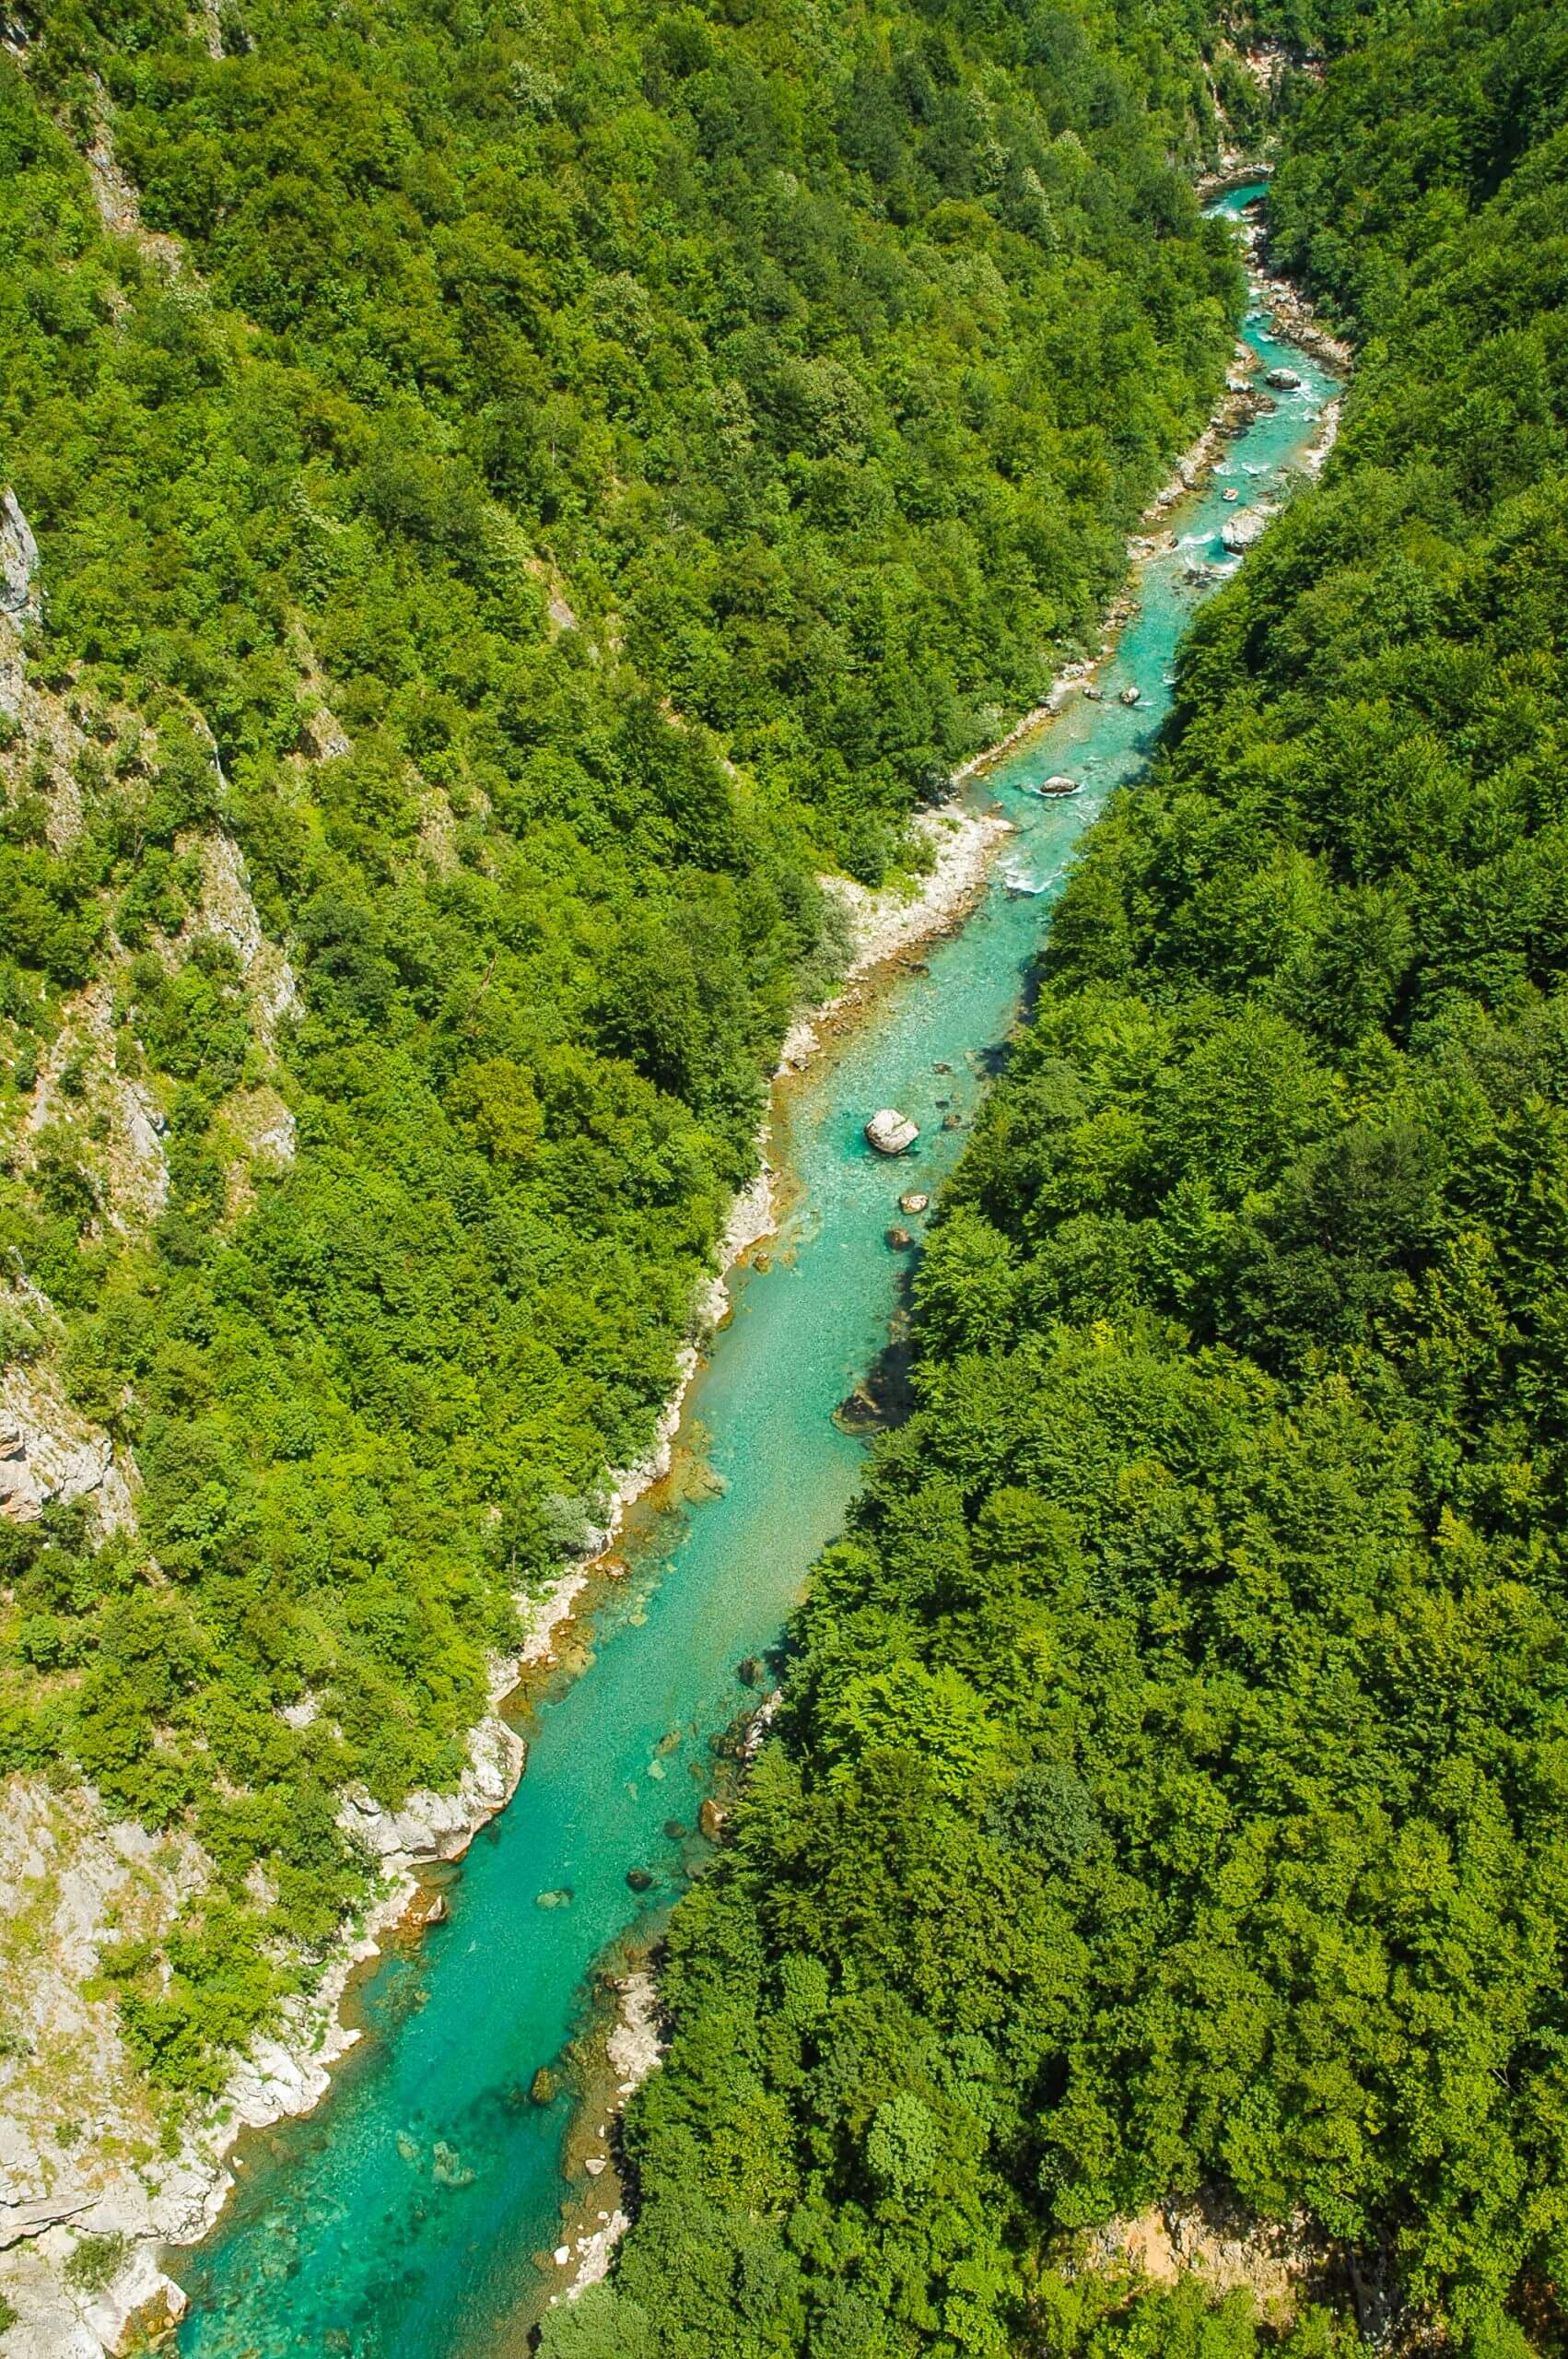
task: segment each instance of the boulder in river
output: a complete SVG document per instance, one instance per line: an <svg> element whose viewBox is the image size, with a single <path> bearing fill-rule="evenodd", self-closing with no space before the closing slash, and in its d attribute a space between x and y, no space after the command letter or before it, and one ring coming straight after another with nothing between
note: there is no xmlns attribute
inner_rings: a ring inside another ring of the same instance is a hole
<svg viewBox="0 0 1568 2359"><path fill-rule="evenodd" d="M1278 366L1266 372L1265 382L1271 388L1281 391L1294 390L1300 387L1302 380L1298 372L1287 366Z"/></svg>
<svg viewBox="0 0 1568 2359"><path fill-rule="evenodd" d="M1134 707L1141 701L1141 689L1135 684L1130 684L1120 692L1120 701L1124 706Z"/></svg>
<svg viewBox="0 0 1568 2359"><path fill-rule="evenodd" d="M1235 516L1225 520L1222 529L1222 537L1224 546L1233 554L1239 555L1255 546L1262 537L1267 528L1265 518L1255 510L1244 507Z"/></svg>
<svg viewBox="0 0 1568 2359"><path fill-rule="evenodd" d="M918 1126L895 1109L883 1109L876 1112L864 1125L864 1134L868 1142L878 1153L890 1156L906 1153L919 1135Z"/></svg>
<svg viewBox="0 0 1568 2359"><path fill-rule="evenodd" d="M701 1804L698 1819L699 1831L704 1839L709 1842L717 1842L725 1822L725 1814L720 1806L709 1796Z"/></svg>
<svg viewBox="0 0 1568 2359"><path fill-rule="evenodd" d="M1094 702L1104 701L1104 689L1091 683L1086 685L1082 691L1085 699Z"/></svg>
<svg viewBox="0 0 1568 2359"><path fill-rule="evenodd" d="M929 1208L930 1197L926 1192L911 1190L899 1197L899 1209L907 1215L916 1216L923 1214Z"/></svg>
<svg viewBox="0 0 1568 2359"><path fill-rule="evenodd" d="M1082 790L1080 781L1067 774L1057 774L1046 779L1041 784L1038 791L1043 797L1065 797L1078 794Z"/></svg>
<svg viewBox="0 0 1568 2359"><path fill-rule="evenodd" d="M450 1912L446 1899L442 1894L437 1893L431 1900L424 1912L423 1921L427 1927L446 1921Z"/></svg>
<svg viewBox="0 0 1568 2359"><path fill-rule="evenodd" d="M883 1422L881 1405L868 1386L862 1381L833 1411L833 1421L839 1430L851 1434L860 1434L875 1429Z"/></svg>

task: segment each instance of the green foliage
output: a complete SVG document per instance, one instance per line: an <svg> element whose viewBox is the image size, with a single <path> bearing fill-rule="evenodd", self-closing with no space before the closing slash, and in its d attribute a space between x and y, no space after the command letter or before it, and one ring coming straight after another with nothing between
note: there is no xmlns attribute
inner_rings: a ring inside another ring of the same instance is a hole
<svg viewBox="0 0 1568 2359"><path fill-rule="evenodd" d="M1037 1006L949 1191L919 1283L915 1415L883 1445L847 1538L824 1559L795 1628L785 1706L714 1874L676 1913L664 1986L678 2032L627 2124L644 2200L617 2280L680 2359L725 2353L743 2237L766 2232L803 2326L748 2347L823 2353L1251 2353L1263 2332L1246 2298L1156 2292L1081 2266L1080 2232L1214 2185L1265 2221L1306 2214L1363 2265L1388 2271L1423 2330L1468 2353L1559 2348L1568 2227L1562 1992L1568 1912L1562 1827L1568 1707L1568 51L1560 9L1455 0L1338 66L1299 115L1280 187L1283 232L1368 337L1336 460L1196 626L1181 663L1176 717L1152 774L1089 839L1046 948ZM1349 2325L1308 2309L1281 2341L1304 2355L1358 2347ZM766 2176L734 2168L753 2124L787 2124Z"/></svg>
<svg viewBox="0 0 1568 2359"><path fill-rule="evenodd" d="M538 2348L542 2359L653 2359L654 2346L646 2317L639 2306L605 2283L587 2288L578 2299L549 2313L544 2323Z"/></svg>
<svg viewBox="0 0 1568 2359"><path fill-rule="evenodd" d="M872 881L903 857L908 816L1089 631L1124 569L1124 533L1211 398L1240 284L1224 235L1202 220L1176 159L1215 140L1198 26L1168 1L993 14L864 0L820 19L782 0L708 16L613 0L551 0L541 9L255 0L219 10L216 46L182 6L41 0L0 61L0 434L42 557L30 668L73 751L7 728L0 832L0 1252L61 1314L51 1358L139 1473L137 1535L93 1555L80 1531L21 1534L0 1625L0 1763L79 1769L113 1810L201 1837L215 1882L159 1951L111 1954L129 2042L164 2088L208 2092L230 2048L314 1969L369 1875L334 1818L349 1782L387 1802L452 1779L521 1594L599 1520L607 1470L647 1449L796 998L827 980L840 947L813 873L825 859ZM986 1708L957 1676L889 1672L847 1704L844 1761L871 1765L910 1700L942 1725L929 1773L944 1795L994 1765ZM741 2228L704 2265L791 2317L793 2263ZM101 130L139 196L141 229L105 230L83 158ZM766 2115L727 2161L738 2205L778 2185ZM127 1199L132 1120L163 1200Z"/></svg>
<svg viewBox="0 0 1568 2359"><path fill-rule="evenodd" d="M121 2232L84 2235L78 2239L63 2266L64 2278L74 2291L90 2296L100 2294L112 2281L131 2251L131 2238Z"/></svg>

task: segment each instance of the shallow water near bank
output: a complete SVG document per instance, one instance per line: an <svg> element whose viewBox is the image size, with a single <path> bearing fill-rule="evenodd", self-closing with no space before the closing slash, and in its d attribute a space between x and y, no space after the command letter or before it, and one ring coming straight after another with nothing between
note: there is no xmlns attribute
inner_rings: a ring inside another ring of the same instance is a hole
<svg viewBox="0 0 1568 2359"><path fill-rule="evenodd" d="M711 1473L706 1496L655 1506L635 1526L630 1574L594 1612L587 1666L541 1695L520 1723L531 1744L528 1772L511 1805L480 1835L447 1891L449 1919L382 1962L361 2000L369 2031L316 2114L245 2142L237 2191L212 2237L167 2259L193 2304L178 2343L186 2359L268 2359L333 2353L360 2359L485 2359L522 2349L524 2325L565 2276L547 2259L559 2236L570 2096L539 2107L527 2092L579 2025L596 1966L610 1947L670 1907L695 1850L667 1825L692 1828L713 1766L712 1740L752 1698L736 1667L775 1644L817 1553L839 1531L862 1468L862 1448L831 1416L886 1344L909 1262L883 1241L903 1191L933 1191L956 1161L979 1097L1017 1015L1026 978L1077 840L1117 786L1139 771L1169 704L1176 648L1203 586L1185 579L1190 562L1229 567L1220 539L1228 484L1256 500L1304 457L1335 381L1250 316L1245 333L1267 367L1287 359L1304 381L1233 443L1204 491L1170 516L1178 549L1140 569L1141 605L1098 676L1103 703L1073 694L1058 718L974 787L971 799L1013 821L984 900L964 929L878 993L872 1013L787 1094L774 1147L790 1179L790 1213L763 1267L731 1274L732 1316L692 1389L684 1431ZM914 1153L888 1163L864 1144L860 1124L882 1105L899 1106L921 1126ZM1029 788L1063 771L1083 785L1071 800L1042 801ZM1238 189L1215 209L1235 214L1258 189ZM655 1879L641 1897L625 1881L639 1868ZM1117 699L1129 683L1142 693L1131 710Z"/></svg>

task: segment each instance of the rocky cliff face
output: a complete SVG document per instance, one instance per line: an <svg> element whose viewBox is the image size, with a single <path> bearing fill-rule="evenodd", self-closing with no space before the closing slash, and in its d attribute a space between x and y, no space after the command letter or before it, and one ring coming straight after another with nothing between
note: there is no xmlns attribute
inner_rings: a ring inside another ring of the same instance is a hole
<svg viewBox="0 0 1568 2359"><path fill-rule="evenodd" d="M109 1435L78 1414L64 1398L52 1371L45 1367L12 1366L0 1378L0 1514L19 1522L35 1519L49 1506L89 1499L96 1508L99 1530L119 1529L135 1522L131 1481Z"/></svg>
<svg viewBox="0 0 1568 2359"><path fill-rule="evenodd" d="M0 489L0 612L16 627L38 620L42 610L39 583L39 552L32 531L11 487Z"/></svg>

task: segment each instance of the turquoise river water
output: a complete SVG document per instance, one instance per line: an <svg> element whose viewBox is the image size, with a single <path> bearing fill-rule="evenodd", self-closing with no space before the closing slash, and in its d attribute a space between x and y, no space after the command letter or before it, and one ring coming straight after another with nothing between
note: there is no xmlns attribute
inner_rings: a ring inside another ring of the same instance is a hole
<svg viewBox="0 0 1568 2359"><path fill-rule="evenodd" d="M1059 717L973 790L1015 823L985 898L961 933L931 947L927 972L896 975L861 1024L790 1092L774 1143L791 1180L790 1215L765 1266L731 1275L733 1312L692 1389L685 1434L715 1477L704 1496L644 1518L630 1571L595 1613L587 1665L533 1699L519 1722L531 1743L527 1773L511 1804L476 1840L448 1888L449 1919L383 1960L361 1999L368 2032L314 2115L246 2142L236 2193L209 2240L167 2259L192 2301L178 2343L184 2359L268 2359L341 2353L352 2359L486 2359L526 2348L526 2324L558 2277L550 2259L572 2189L564 2174L571 2096L543 2107L525 2101L531 2079L580 2028L596 1966L669 1906L694 1860L694 1842L665 1829L693 1825L713 1763L712 1742L749 1700L736 1666L775 1644L817 1553L839 1531L863 1458L831 1414L885 1345L909 1265L883 1241L901 1191L934 1188L961 1152L964 1129L942 1130L944 1110L970 1117L1019 1012L1025 980L1077 839L1117 787L1139 772L1167 707L1176 649L1202 584L1187 579L1193 559L1223 568L1226 485L1256 499L1300 463L1333 383L1309 358L1273 341L1255 311L1244 331L1267 365L1289 361L1304 381L1232 443L1211 483L1171 516L1179 546L1141 569L1141 604L1099 675L1105 701L1072 695ZM890 1165L864 1145L861 1122L883 1104L904 1108L922 1128L913 1154ZM1040 800L1030 784L1058 771L1083 781L1075 800ZM640 1898L626 1880L639 1866L655 1878ZM1258 190L1238 190L1222 203L1232 213ZM1117 699L1129 682L1142 690L1131 710Z"/></svg>

